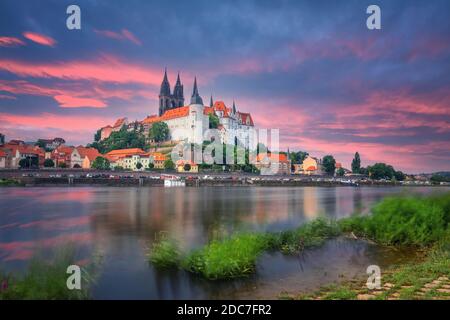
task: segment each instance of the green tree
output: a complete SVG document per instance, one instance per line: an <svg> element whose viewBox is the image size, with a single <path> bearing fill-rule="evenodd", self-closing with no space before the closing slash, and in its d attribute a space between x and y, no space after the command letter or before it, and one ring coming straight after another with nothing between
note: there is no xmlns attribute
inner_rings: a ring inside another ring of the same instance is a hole
<svg viewBox="0 0 450 320"><path fill-rule="evenodd" d="M322 165L324 169L324 171L328 174L333 175L335 171L336 167L336 162L333 156L331 155L327 155L323 157L322 161Z"/></svg>
<svg viewBox="0 0 450 320"><path fill-rule="evenodd" d="M360 173L361 169L361 161L360 156L358 152L356 152L353 159L351 164L352 172L357 174Z"/></svg>
<svg viewBox="0 0 450 320"><path fill-rule="evenodd" d="M340 168L336 171L336 175L341 177L344 176L345 172L346 171L342 168Z"/></svg>
<svg viewBox="0 0 450 320"><path fill-rule="evenodd" d="M62 162L58 164L58 167L61 168L67 168L67 164L64 162Z"/></svg>
<svg viewBox="0 0 450 320"><path fill-rule="evenodd" d="M369 173L369 176L373 179L377 180L382 179L391 179L394 177L395 171L393 167L384 163L376 163L372 166L368 166L367 168Z"/></svg>
<svg viewBox="0 0 450 320"><path fill-rule="evenodd" d="M218 116L212 113L210 113L209 116L209 128L212 129L217 129L220 122Z"/></svg>
<svg viewBox="0 0 450 320"><path fill-rule="evenodd" d="M53 160L51 159L45 159L44 163L44 167L48 168L51 167L55 167L55 164Z"/></svg>
<svg viewBox="0 0 450 320"><path fill-rule="evenodd" d="M299 151L297 152L291 152L290 155L290 159L292 164L302 164L304 159L308 156L309 156L309 153L304 151Z"/></svg>
<svg viewBox="0 0 450 320"><path fill-rule="evenodd" d="M110 166L110 165L109 161L106 158L98 156L94 161L92 164L92 168L94 169L103 170L109 170Z"/></svg>
<svg viewBox="0 0 450 320"><path fill-rule="evenodd" d="M99 131L98 129L94 135L94 140L95 142L99 142L101 138L101 133L102 129L99 129Z"/></svg>
<svg viewBox="0 0 450 320"><path fill-rule="evenodd" d="M149 163L148 168L149 170L153 170L155 166L154 167L154 163Z"/></svg>
<svg viewBox="0 0 450 320"><path fill-rule="evenodd" d="M168 160L165 160L164 164L164 168L167 170L173 170L175 168L175 164L174 163L171 159L166 159Z"/></svg>
<svg viewBox="0 0 450 320"><path fill-rule="evenodd" d="M35 168L39 166L38 162L38 158L36 157L25 157L27 158L22 158L19 162L19 167L23 169L28 168Z"/></svg>
<svg viewBox="0 0 450 320"><path fill-rule="evenodd" d="M139 170L144 166L139 162L136 164L136 168Z"/></svg>
<svg viewBox="0 0 450 320"><path fill-rule="evenodd" d="M170 132L168 126L165 122L155 122L151 127L149 133L149 137L155 141L160 142L168 140Z"/></svg>
<svg viewBox="0 0 450 320"><path fill-rule="evenodd" d="M436 173L431 176L430 181L435 184L439 184L441 182L450 182L450 178L441 174L437 173Z"/></svg>
<svg viewBox="0 0 450 320"><path fill-rule="evenodd" d="M191 170L191 165L188 163L186 163L183 168L185 172L186 171L187 172Z"/></svg>
<svg viewBox="0 0 450 320"><path fill-rule="evenodd" d="M394 174L395 179L398 181L403 181L406 177L406 175L401 171L395 171Z"/></svg>

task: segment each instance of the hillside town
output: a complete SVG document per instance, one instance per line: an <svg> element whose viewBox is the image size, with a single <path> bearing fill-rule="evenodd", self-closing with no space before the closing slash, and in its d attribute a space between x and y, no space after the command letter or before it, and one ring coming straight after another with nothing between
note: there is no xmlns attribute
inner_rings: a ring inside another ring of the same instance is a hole
<svg viewBox="0 0 450 320"><path fill-rule="evenodd" d="M384 163L377 163L366 168L362 167L359 152L355 153L351 168L346 168L331 155L318 158L304 151L288 151L272 152L255 141L256 126L251 114L238 110L234 100L230 108L221 100L214 101L212 95L208 106L204 105L195 77L190 103L185 105L184 86L178 73L173 91L165 69L158 98L159 103L157 115L150 115L139 121L129 121L127 117L119 118L112 124L102 127L95 133L93 142L87 145L71 146L62 137L44 138L29 142L15 139L7 141L5 135L0 133L0 169L67 169L127 171L145 172L143 171L190 173L222 173L239 172L249 174L261 174L275 163L274 175L293 175L313 177L344 177L364 179L405 181L407 183L423 184L432 183L448 184L448 175L407 175ZM245 164L227 164L223 162L206 164L202 158L194 157L190 150L187 157L173 161L173 151L180 143L205 149L211 143L222 145L236 155L238 149L245 151Z"/></svg>

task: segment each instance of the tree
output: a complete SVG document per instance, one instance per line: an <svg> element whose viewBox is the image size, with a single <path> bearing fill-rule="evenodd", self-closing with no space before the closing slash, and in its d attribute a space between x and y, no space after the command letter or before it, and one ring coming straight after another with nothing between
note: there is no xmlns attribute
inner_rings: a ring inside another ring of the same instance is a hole
<svg viewBox="0 0 450 320"><path fill-rule="evenodd" d="M48 168L51 167L55 167L55 164L53 160L51 159L45 159L44 163L44 167Z"/></svg>
<svg viewBox="0 0 450 320"><path fill-rule="evenodd" d="M191 169L191 165L188 163L186 163L183 168L185 170L183 171L189 172Z"/></svg>
<svg viewBox="0 0 450 320"><path fill-rule="evenodd" d="M175 166L175 165L171 159L166 159L168 160L165 160L164 164L164 168L167 170L173 170Z"/></svg>
<svg viewBox="0 0 450 320"><path fill-rule="evenodd" d="M210 113L209 116L209 128L212 129L217 129L220 122L219 123L219 119L216 114Z"/></svg>
<svg viewBox="0 0 450 320"><path fill-rule="evenodd" d="M149 133L149 137L155 141L160 142L168 140L170 132L168 126L165 122L155 122L150 129Z"/></svg>
<svg viewBox="0 0 450 320"><path fill-rule="evenodd" d="M98 129L94 135L94 140L95 142L99 142L101 138L101 133L102 129L99 129L99 131Z"/></svg>
<svg viewBox="0 0 450 320"><path fill-rule="evenodd" d="M136 168L139 170L144 166L139 162L136 164Z"/></svg>
<svg viewBox="0 0 450 320"><path fill-rule="evenodd" d="M352 172L357 174L360 173L361 169L361 161L360 156L358 152L356 152L353 159L351 164L352 170Z"/></svg>
<svg viewBox="0 0 450 320"><path fill-rule="evenodd" d="M336 171L336 175L338 176L342 176L340 177L344 176L345 172L346 171L342 168L340 168Z"/></svg>
<svg viewBox="0 0 450 320"><path fill-rule="evenodd" d="M292 164L302 164L304 159L308 156L309 156L309 153L304 151L299 151L297 152L291 152L290 155L290 159Z"/></svg>
<svg viewBox="0 0 450 320"><path fill-rule="evenodd" d="M23 169L26 168L30 168L37 167L39 166L38 162L38 158L36 157L25 157L27 158L22 158L19 162L19 167Z"/></svg>
<svg viewBox="0 0 450 320"><path fill-rule="evenodd" d="M406 177L406 175L401 171L395 171L394 174L395 179L398 181L403 181Z"/></svg>
<svg viewBox="0 0 450 320"><path fill-rule="evenodd" d="M367 168L369 173L370 178L377 180L382 179L391 179L394 177L395 171L393 167L384 163L376 163L372 166L368 166Z"/></svg>
<svg viewBox="0 0 450 320"><path fill-rule="evenodd" d="M323 157L322 161L322 165L326 173L331 175L334 174L336 167L336 162L333 156L331 155L327 155Z"/></svg>
<svg viewBox="0 0 450 320"><path fill-rule="evenodd" d="M153 170L155 166L154 167L154 163L149 163L148 168L149 170Z"/></svg>
<svg viewBox="0 0 450 320"><path fill-rule="evenodd" d="M103 170L109 170L110 166L110 165L109 161L106 158L98 156L94 161L92 164L92 168L94 169Z"/></svg>
<svg viewBox="0 0 450 320"><path fill-rule="evenodd" d="M67 168L67 164L64 162L62 162L58 164L58 167L61 168Z"/></svg>

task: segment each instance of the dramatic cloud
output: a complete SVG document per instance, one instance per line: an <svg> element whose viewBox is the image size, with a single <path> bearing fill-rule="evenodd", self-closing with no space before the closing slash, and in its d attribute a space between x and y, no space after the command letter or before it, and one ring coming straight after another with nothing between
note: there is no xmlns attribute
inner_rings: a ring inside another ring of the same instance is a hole
<svg viewBox="0 0 450 320"><path fill-rule="evenodd" d="M0 37L0 47L12 47L23 46L26 44L22 40L14 37Z"/></svg>
<svg viewBox="0 0 450 320"><path fill-rule="evenodd" d="M25 5L13 0L2 0L0 11L12 19L0 22L2 51L0 55L0 132L7 133L7 137L32 140L37 136L62 136L71 143L89 143L96 129L114 122L115 118L123 116L135 120L157 112L159 88L164 68L168 68L172 88L179 69L184 86L185 102L189 101L193 77L198 76L200 93L206 103L210 93L230 106L235 99L239 110L251 113L257 127L280 129L282 149L305 150L318 157L331 153L348 168L354 153L359 150L364 166L376 162L388 162L398 169L413 172L449 170L450 158L450 26L447 13L450 9L449 1L437 0L430 4L419 0L379 1L382 12L382 29L373 31L366 28L366 4L358 0L330 2L293 0L271 1L228 1L211 4L202 0L177 3L177 10L173 10L173 3L164 1L134 1L128 4L101 0L81 4L94 19L83 20L83 31L69 31L61 25L61 12L58 7L32 2ZM54 38L26 30L41 30ZM28 40L47 46L53 50L30 44ZM24 39L12 37L23 33Z"/></svg>
<svg viewBox="0 0 450 320"><path fill-rule="evenodd" d="M23 36L29 40L30 40L41 45L53 47L56 43L56 40L48 36L41 34L27 31L23 33Z"/></svg>
<svg viewBox="0 0 450 320"><path fill-rule="evenodd" d="M142 42L131 32L123 28L120 32L116 32L108 30L96 30L95 28L94 32L105 37L118 40L125 41L129 41L137 45L141 46Z"/></svg>
<svg viewBox="0 0 450 320"><path fill-rule="evenodd" d="M106 105L103 101L94 99L86 98L80 98L71 96L63 95L58 95L53 98L59 103L60 107L67 108L87 107L98 108L102 108L106 107Z"/></svg>
<svg viewBox="0 0 450 320"><path fill-rule="evenodd" d="M0 70L4 70L22 77L47 78L54 78L76 80L96 80L104 82L119 83L141 83L155 85L161 84L161 72L160 68L153 68L124 61L116 57L109 55L102 55L101 57L88 61L57 61L50 63L38 63L9 59L0 59Z"/></svg>

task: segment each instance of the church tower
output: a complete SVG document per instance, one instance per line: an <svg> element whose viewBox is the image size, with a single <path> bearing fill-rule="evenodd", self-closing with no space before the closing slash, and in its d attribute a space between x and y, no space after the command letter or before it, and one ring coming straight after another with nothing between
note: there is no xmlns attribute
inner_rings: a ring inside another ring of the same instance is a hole
<svg viewBox="0 0 450 320"><path fill-rule="evenodd" d="M159 97L159 116L161 116L165 111L170 109L171 107L171 99L172 101L171 93L170 84L168 80L167 73L167 69L165 69L164 77L161 85Z"/></svg>
<svg viewBox="0 0 450 320"><path fill-rule="evenodd" d="M196 77L195 76L194 83L193 92L191 98L190 104L193 105L202 105L203 107L203 101L199 94L198 90L197 85Z"/></svg>
<svg viewBox="0 0 450 320"><path fill-rule="evenodd" d="M173 97L173 107L180 107L184 106L184 99L183 86L181 82L179 73L178 72L177 80L174 88Z"/></svg>

